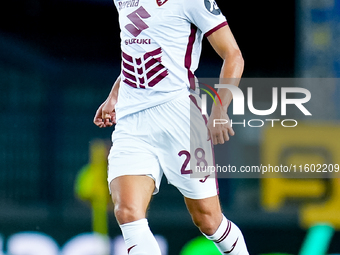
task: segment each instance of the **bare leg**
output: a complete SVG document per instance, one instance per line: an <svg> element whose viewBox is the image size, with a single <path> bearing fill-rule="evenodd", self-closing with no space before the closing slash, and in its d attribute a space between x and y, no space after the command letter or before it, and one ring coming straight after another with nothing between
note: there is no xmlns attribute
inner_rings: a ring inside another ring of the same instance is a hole
<svg viewBox="0 0 340 255"><path fill-rule="evenodd" d="M129 255L145 255L150 254L157 255L161 255L160 249L152 233L149 228L146 218L146 212L154 190L155 186L154 180L147 176L122 176L114 179L110 184L112 196L112 200L114 204L114 210L116 218L120 226L127 248Z"/></svg>
<svg viewBox="0 0 340 255"><path fill-rule="evenodd" d="M121 176L114 179L110 184L111 191L112 195L112 200L114 204L114 210L116 218L119 224L123 224L142 219L146 217L146 212L154 190L155 186L154 180L147 176Z"/></svg>
<svg viewBox="0 0 340 255"><path fill-rule="evenodd" d="M185 202L195 224L206 237L211 240L215 242L215 244L222 254L241 255L249 255L242 233L236 225L232 222L226 219L224 215L222 214L218 196L201 199L193 199L185 198Z"/></svg>
<svg viewBox="0 0 340 255"><path fill-rule="evenodd" d="M215 233L222 221L222 214L218 196L208 198L204 199L195 199L185 198L186 204L193 221L198 228L199 228L201 232L207 235L212 235Z"/></svg>

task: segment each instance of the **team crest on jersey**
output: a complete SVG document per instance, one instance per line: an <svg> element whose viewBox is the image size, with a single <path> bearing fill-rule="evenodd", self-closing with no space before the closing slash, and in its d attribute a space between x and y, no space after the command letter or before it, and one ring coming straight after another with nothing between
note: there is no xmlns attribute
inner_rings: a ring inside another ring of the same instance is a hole
<svg viewBox="0 0 340 255"><path fill-rule="evenodd" d="M169 0L156 0L156 1L159 7L160 6L161 6L167 2Z"/></svg>
<svg viewBox="0 0 340 255"><path fill-rule="evenodd" d="M205 6L208 11L215 15L217 15L221 14L221 12L216 2L214 1L216 0L204 0Z"/></svg>

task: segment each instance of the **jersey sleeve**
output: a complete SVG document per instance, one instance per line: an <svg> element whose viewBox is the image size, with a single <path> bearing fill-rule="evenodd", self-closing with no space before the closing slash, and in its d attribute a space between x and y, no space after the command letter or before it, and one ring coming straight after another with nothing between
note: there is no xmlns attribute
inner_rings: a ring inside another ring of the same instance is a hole
<svg viewBox="0 0 340 255"><path fill-rule="evenodd" d="M184 10L185 14L190 23L194 24L203 34L207 37L214 32L220 28L224 26L228 25L227 21L225 17L222 13L217 4L214 0L184 0Z"/></svg>

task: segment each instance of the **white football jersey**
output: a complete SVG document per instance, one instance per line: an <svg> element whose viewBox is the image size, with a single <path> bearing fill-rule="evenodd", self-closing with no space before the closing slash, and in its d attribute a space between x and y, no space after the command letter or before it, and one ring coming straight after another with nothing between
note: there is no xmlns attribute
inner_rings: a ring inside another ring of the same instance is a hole
<svg viewBox="0 0 340 255"><path fill-rule="evenodd" d="M194 89L194 73L198 66L203 36L207 36L227 24L226 20L214 0L113 0L119 14L119 18L122 56L121 75L121 81L116 109L118 119L126 115L140 111L166 102L184 94L189 94L190 88Z"/></svg>

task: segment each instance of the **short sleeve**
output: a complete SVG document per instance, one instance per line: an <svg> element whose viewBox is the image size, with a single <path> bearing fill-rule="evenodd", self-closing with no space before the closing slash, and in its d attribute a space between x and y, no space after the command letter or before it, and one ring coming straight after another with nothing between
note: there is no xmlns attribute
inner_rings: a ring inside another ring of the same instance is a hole
<svg viewBox="0 0 340 255"><path fill-rule="evenodd" d="M227 21L225 17L222 13L217 4L214 0L184 0L184 12L190 23L194 24L203 34L207 37L214 32L220 28L224 26L228 25Z"/></svg>

